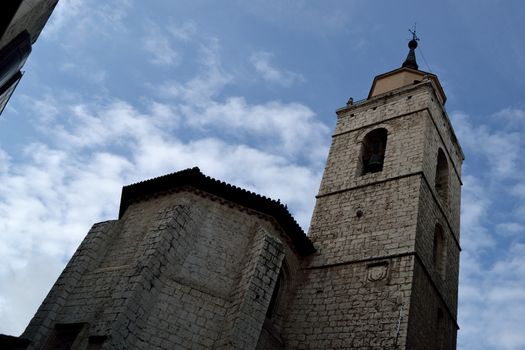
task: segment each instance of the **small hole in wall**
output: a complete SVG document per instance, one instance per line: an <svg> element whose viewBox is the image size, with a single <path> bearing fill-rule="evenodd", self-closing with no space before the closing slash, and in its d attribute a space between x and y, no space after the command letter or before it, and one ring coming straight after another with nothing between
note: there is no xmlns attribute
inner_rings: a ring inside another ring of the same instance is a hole
<svg viewBox="0 0 525 350"><path fill-rule="evenodd" d="M411 99L413 97L411 95L407 97L407 99Z"/></svg>
<svg viewBox="0 0 525 350"><path fill-rule="evenodd" d="M356 212L356 216L359 218L363 216L363 211L360 209L359 208Z"/></svg>
<svg viewBox="0 0 525 350"><path fill-rule="evenodd" d="M350 116L350 117L354 117L356 115L352 113Z"/></svg>
<svg viewBox="0 0 525 350"><path fill-rule="evenodd" d="M372 110L376 110L377 109L377 105L376 107L373 107Z"/></svg>

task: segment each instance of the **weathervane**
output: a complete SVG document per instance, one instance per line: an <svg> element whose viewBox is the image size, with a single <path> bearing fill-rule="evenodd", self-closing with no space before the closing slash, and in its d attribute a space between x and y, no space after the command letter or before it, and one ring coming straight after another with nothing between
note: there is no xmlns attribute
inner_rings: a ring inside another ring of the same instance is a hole
<svg viewBox="0 0 525 350"><path fill-rule="evenodd" d="M416 23L414 23L414 29L412 30L408 29L408 30L412 35L412 40L415 41L419 41L419 39L416 34Z"/></svg>

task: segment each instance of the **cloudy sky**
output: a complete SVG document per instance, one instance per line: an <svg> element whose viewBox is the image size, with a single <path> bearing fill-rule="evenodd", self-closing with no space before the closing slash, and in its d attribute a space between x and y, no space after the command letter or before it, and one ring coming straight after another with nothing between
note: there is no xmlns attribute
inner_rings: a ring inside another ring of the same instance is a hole
<svg viewBox="0 0 525 350"><path fill-rule="evenodd" d="M525 179L523 175L525 147L525 50L524 3L518 0L370 1L295 1L251 0L205 1L61 0L25 66L26 73L0 120L0 333L20 334L92 223L116 218L122 185L198 165L204 173L285 202L303 227L307 229L335 121L334 109L343 106L349 97L365 98L374 76L399 67L407 54L408 30L416 22L421 42L417 52L420 68L438 74L449 98L446 107L465 153L462 206L462 244L458 343L460 349L525 349Z"/></svg>

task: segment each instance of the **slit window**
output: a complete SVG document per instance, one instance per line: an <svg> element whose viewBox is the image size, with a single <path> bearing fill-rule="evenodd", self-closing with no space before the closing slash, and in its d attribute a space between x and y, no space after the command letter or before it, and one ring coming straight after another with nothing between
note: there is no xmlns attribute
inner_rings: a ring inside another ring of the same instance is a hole
<svg viewBox="0 0 525 350"><path fill-rule="evenodd" d="M447 205L448 203L449 176L448 162L444 153L441 148L438 151L436 170L435 181L435 188L437 193L443 204Z"/></svg>
<svg viewBox="0 0 525 350"><path fill-rule="evenodd" d="M443 280L445 279L446 265L446 257L445 242L443 230L441 226L437 224L434 231L433 248L433 261L435 269L438 274Z"/></svg>
<svg viewBox="0 0 525 350"><path fill-rule="evenodd" d="M274 315L278 307L280 297L282 293L282 289L284 281L282 280L284 279L282 269L281 272L280 272L273 291L267 311L266 316L269 319L273 318Z"/></svg>

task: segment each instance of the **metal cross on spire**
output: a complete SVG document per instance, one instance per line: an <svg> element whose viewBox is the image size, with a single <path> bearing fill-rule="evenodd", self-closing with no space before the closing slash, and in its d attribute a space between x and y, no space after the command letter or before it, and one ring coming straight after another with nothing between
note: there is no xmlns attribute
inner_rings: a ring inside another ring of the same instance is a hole
<svg viewBox="0 0 525 350"><path fill-rule="evenodd" d="M403 62L402 67L405 67L414 69L418 70L418 66L416 61L415 50L417 48L419 39L416 34L416 24L414 24L414 29L409 31L412 35L412 39L408 42L409 52L405 61Z"/></svg>
<svg viewBox="0 0 525 350"><path fill-rule="evenodd" d="M414 23L414 27L413 30L409 29L408 30L412 35L412 40L417 41L421 40L417 37L416 32L416 23Z"/></svg>

